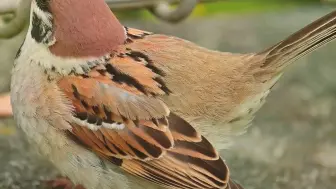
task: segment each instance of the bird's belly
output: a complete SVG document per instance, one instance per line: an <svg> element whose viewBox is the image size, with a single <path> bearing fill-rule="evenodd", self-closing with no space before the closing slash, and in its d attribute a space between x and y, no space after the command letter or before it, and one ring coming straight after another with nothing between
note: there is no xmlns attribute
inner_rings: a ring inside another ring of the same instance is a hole
<svg viewBox="0 0 336 189"><path fill-rule="evenodd" d="M126 176L122 174L121 169L108 161L100 158L92 152L83 148L74 142L66 138L66 137L62 131L53 127L46 122L34 117L25 116L25 114L31 115L27 111L28 107L22 106L14 106L15 107L20 107L20 109L14 108L17 124L21 129L25 135L30 145L43 157L50 161L60 172L63 176L67 176L75 184L82 184L87 189L111 189L115 188L130 189L158 189L161 188L148 182L132 177ZM26 113L22 111L26 109Z"/></svg>
<svg viewBox="0 0 336 189"><path fill-rule="evenodd" d="M52 105L55 98L47 94L56 94L50 92L41 84L42 78L38 77L38 70L34 70L34 74L26 73L22 74L17 66L17 70L12 78L11 97L14 118L18 127L22 132L28 141L32 148L36 150L40 155L48 160L59 170L61 174L70 178L74 183L83 184L88 189L100 189L123 188L128 189L127 180L124 176L114 171L112 163L107 169L102 166L102 160L93 153L81 147L66 137L64 129L57 113L52 110L60 110L60 108ZM50 88L53 88L52 84L49 84ZM33 67L32 69L37 69Z"/></svg>
<svg viewBox="0 0 336 189"><path fill-rule="evenodd" d="M93 153L64 138L64 135L57 130L49 126L50 129L40 132L31 131L35 125L40 124L37 120L28 118L19 118L17 121L20 127L25 133L29 143L42 157L50 161L63 176L67 176L75 184L82 184L87 189L102 189L121 188L130 189L128 178L118 172L119 168L108 162L105 162Z"/></svg>
<svg viewBox="0 0 336 189"><path fill-rule="evenodd" d="M57 94L57 91L49 91L55 88L51 82L47 85L43 85L44 78L39 78L38 68L32 66L32 72L22 74L19 66L12 78L11 98L13 109L14 118L18 127L23 133L32 147L41 155L48 160L59 170L61 174L70 178L70 180L76 184L82 184L87 189L111 189L115 188L130 189L154 189L159 188L154 185L150 185L146 182L128 177L121 173L121 169L108 161L100 158L91 151L85 149L77 144L73 141L67 138L65 134L67 130L66 124L62 123L62 121L66 123L66 114L71 115L65 110L63 116L56 112L63 108L57 106L60 99L55 99L55 96L62 96Z"/></svg>

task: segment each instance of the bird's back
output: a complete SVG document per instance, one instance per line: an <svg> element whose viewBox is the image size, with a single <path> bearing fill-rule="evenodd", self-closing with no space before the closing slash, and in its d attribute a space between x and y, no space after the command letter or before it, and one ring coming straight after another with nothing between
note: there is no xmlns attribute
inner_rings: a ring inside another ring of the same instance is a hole
<svg viewBox="0 0 336 189"><path fill-rule="evenodd" d="M150 34L134 40L123 48L133 52L142 53L146 60L151 62L157 67L165 73L164 80L167 86L173 93L167 96L163 97L164 102L168 105L171 110L189 121L211 139L218 137L221 142L213 141L218 144L223 142L225 133L229 134L233 131L231 125L235 124L236 130L241 131L243 127L250 122L252 114L262 105L264 96L269 93L261 88L267 88L263 82L254 75L253 66L261 57L254 54L238 54L226 53L205 49L191 42L178 38L169 36L154 34ZM212 125L219 125L218 129Z"/></svg>

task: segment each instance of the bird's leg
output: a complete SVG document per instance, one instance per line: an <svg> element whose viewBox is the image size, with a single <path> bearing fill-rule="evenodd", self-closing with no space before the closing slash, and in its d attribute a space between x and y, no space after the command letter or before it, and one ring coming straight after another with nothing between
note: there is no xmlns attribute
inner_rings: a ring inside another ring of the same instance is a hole
<svg viewBox="0 0 336 189"><path fill-rule="evenodd" d="M0 95L0 117L8 117L12 116L12 109L10 101L10 95L8 94L2 94L4 95Z"/></svg>
<svg viewBox="0 0 336 189"><path fill-rule="evenodd" d="M53 189L57 189L55 188L62 189L86 189L81 185L75 185L66 177L60 177L53 179L45 181L47 182L45 183Z"/></svg>

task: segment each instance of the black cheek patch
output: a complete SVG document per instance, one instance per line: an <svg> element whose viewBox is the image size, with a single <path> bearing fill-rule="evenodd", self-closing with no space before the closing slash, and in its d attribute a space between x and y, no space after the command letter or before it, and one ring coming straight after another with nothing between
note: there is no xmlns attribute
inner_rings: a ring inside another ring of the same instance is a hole
<svg viewBox="0 0 336 189"><path fill-rule="evenodd" d="M35 0L36 2L37 7L44 12L52 13L51 12L49 6L50 0Z"/></svg>
<svg viewBox="0 0 336 189"><path fill-rule="evenodd" d="M44 42L48 42L47 36L48 38L48 33L52 32L52 28L45 23L44 23L42 19L38 17L38 15L34 12L33 12L31 24L32 24L31 33L32 38L37 42L40 43Z"/></svg>

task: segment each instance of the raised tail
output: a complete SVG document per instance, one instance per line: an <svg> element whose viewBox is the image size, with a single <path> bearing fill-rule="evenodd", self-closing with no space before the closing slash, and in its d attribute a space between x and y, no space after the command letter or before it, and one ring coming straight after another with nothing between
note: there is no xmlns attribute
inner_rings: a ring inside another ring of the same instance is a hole
<svg viewBox="0 0 336 189"><path fill-rule="evenodd" d="M230 179L226 189L244 189L242 186L235 181L231 179Z"/></svg>
<svg viewBox="0 0 336 189"><path fill-rule="evenodd" d="M270 67L274 69L281 70L291 63L308 54L312 52L322 46L332 41L336 38L336 11L334 11L317 20L293 34L284 40L269 48L257 54L266 56L262 66L265 68Z"/></svg>

